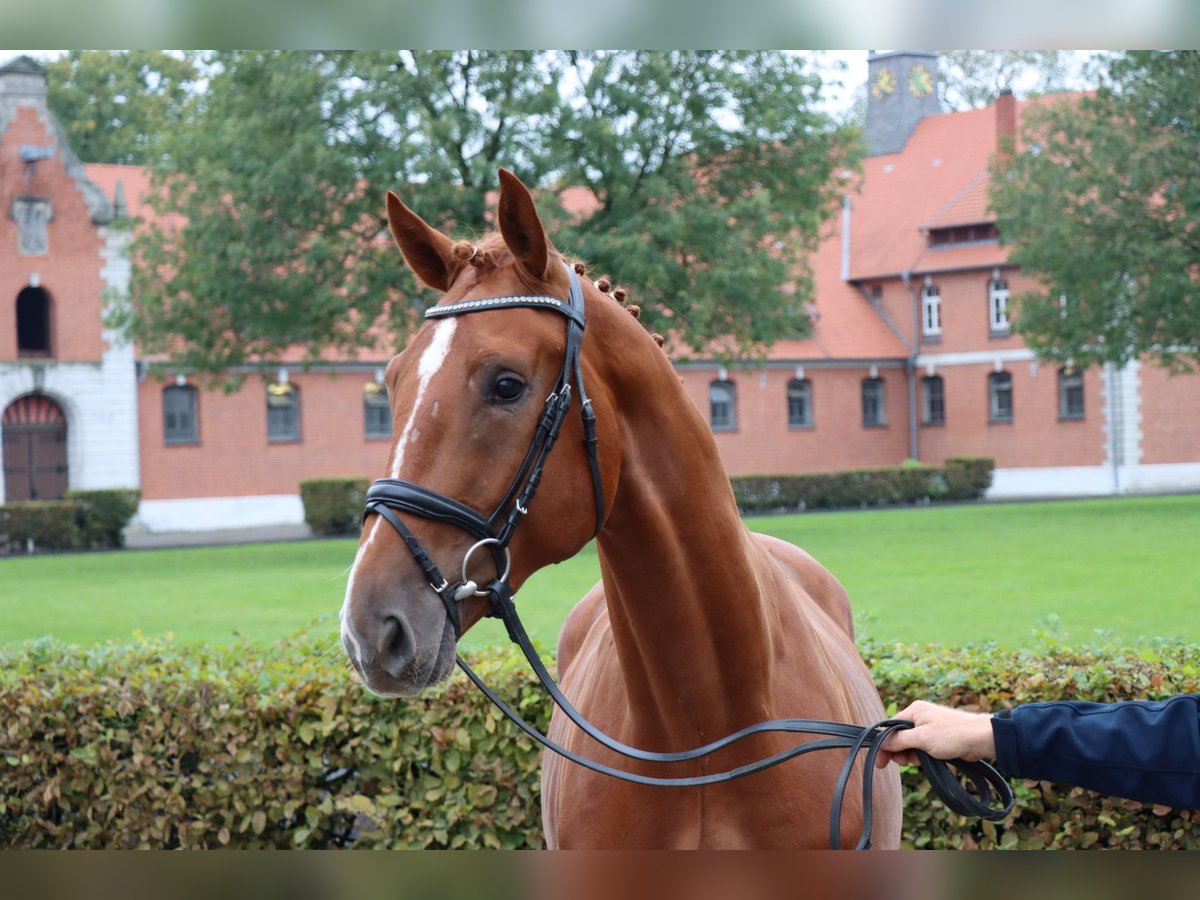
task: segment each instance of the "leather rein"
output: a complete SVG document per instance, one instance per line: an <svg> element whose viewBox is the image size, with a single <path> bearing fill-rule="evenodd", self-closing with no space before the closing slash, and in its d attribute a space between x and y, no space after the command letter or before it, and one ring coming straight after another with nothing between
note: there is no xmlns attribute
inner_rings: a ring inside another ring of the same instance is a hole
<svg viewBox="0 0 1200 900"><path fill-rule="evenodd" d="M513 592L508 582L509 544L521 519L527 514L542 478L544 465L557 440L572 401L572 375L580 400L585 449L593 481L597 535L605 521L605 505L599 465L595 417L583 385L580 351L586 322L582 289L575 270L565 263L570 281L568 300L542 295L519 295L471 300L427 309L425 318L435 319L482 311L521 308L548 309L566 318L566 342L562 369L541 414L531 446L502 501L488 518L466 505L414 483L396 479L378 479L368 489L364 515L380 514L398 533L444 606L457 639L462 633L459 603L472 596L489 597L488 616L501 619L552 700L584 733L608 749L630 759L654 763L676 763L696 760L751 736L766 733L816 734L822 736L746 765L706 775L677 777L640 775L600 763L561 746L527 722L501 698L458 655L457 664L471 680L516 726L544 747L592 771L644 786L697 787L727 782L766 769L812 751L845 748L850 750L835 787L829 826L831 848L840 849L840 824L843 801L858 753L866 749L862 778L862 827L854 849L869 849L872 825L874 763L883 742L892 732L913 727L911 722L892 718L866 727L822 720L782 719L761 722L707 744L684 751L665 753L642 751L611 738L589 722L562 693L533 646L516 611ZM997 822L1007 817L1015 805L1011 785L987 762L941 761L917 750L921 766L935 793L952 812ZM427 550L397 516L398 511L457 526L477 539L463 559L461 578L452 584L440 571ZM485 546L491 552L499 576L481 589L467 574L472 553ZM951 770L951 765L970 781L973 790L966 789ZM992 806L993 790L1000 805Z"/></svg>

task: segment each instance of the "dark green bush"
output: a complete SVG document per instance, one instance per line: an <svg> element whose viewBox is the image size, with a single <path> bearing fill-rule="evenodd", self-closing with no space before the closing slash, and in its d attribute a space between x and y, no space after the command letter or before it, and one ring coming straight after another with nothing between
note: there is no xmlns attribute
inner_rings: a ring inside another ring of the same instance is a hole
<svg viewBox="0 0 1200 900"><path fill-rule="evenodd" d="M373 699L316 641L298 641L267 650L250 646L175 649L159 642L80 649L43 641L0 649L0 720L3 724L0 847L188 847L540 847L539 748L511 725L462 677L411 701ZM861 646L890 712L921 698L984 711L1026 701L1063 698L1106 700L1163 696L1200 689L1200 648L1173 644L1071 650L1048 640L1035 650L1005 651L988 646L957 649L866 641ZM937 801L917 769L904 770L905 847L1200 848L1194 813L1155 807L1046 783L1019 782L1017 810L1006 822L995 824L955 816ZM481 673L535 725L546 727L550 704L523 661L510 650L474 659Z"/></svg>
<svg viewBox="0 0 1200 900"><path fill-rule="evenodd" d="M67 497L79 505L79 526L82 546L86 548L111 548L124 546L124 529L136 512L141 498L141 491L132 489L108 489L104 490L85 490L71 491Z"/></svg>
<svg viewBox="0 0 1200 900"><path fill-rule="evenodd" d="M994 460L982 457L960 457L947 460L945 468L929 466L910 460L900 466L791 475L739 476L730 479L739 508L745 514L768 512L793 512L814 509L832 509L919 503L934 500L981 499L991 482Z"/></svg>
<svg viewBox="0 0 1200 900"><path fill-rule="evenodd" d="M315 534L328 535L359 534L365 498L369 482L367 478L343 477L305 480L300 483L301 497L305 513L305 520Z"/></svg>
<svg viewBox="0 0 1200 900"><path fill-rule="evenodd" d="M54 550L75 549L80 545L81 535L79 523L82 507L76 500L61 501L19 501L0 506L0 549L12 553L27 552L31 541L35 550Z"/></svg>
<svg viewBox="0 0 1200 900"><path fill-rule="evenodd" d="M987 457L948 457L944 464L946 491L946 500L969 500L982 498L991 484L995 465L994 459Z"/></svg>
<svg viewBox="0 0 1200 900"><path fill-rule="evenodd" d="M744 513L845 508L916 503L945 494L943 471L935 467L911 464L896 467L776 476L740 476L730 479L738 505Z"/></svg>

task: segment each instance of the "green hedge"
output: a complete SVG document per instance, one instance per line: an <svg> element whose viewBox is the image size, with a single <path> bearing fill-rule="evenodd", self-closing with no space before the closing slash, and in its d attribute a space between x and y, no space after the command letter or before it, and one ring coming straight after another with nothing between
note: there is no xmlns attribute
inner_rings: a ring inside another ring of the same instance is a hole
<svg viewBox="0 0 1200 900"><path fill-rule="evenodd" d="M300 482L300 492L305 514L305 520L315 534L324 535L358 534L360 530L365 498L370 482L368 478L343 477L313 479Z"/></svg>
<svg viewBox="0 0 1200 900"><path fill-rule="evenodd" d="M137 510L141 495L139 490L117 489L71 491L66 500L14 502L0 507L0 552L17 553L28 552L31 540L35 550L69 550L120 547L124 545L123 530Z"/></svg>
<svg viewBox="0 0 1200 900"><path fill-rule="evenodd" d="M54 550L78 549L82 536L79 526L83 506L74 500L60 501L19 501L0 506L0 551L11 553L26 553L32 544L33 549Z"/></svg>
<svg viewBox="0 0 1200 900"><path fill-rule="evenodd" d="M541 843L537 746L513 728L462 676L416 700L374 699L356 684L327 641L298 640L268 651L251 646L176 649L155 641L80 650L45 641L0 650L0 847L156 848L275 847L537 847ZM892 711L919 697L984 710L1029 700L1067 698L1106 700L1163 696L1200 689L1200 648L1171 644L1074 650L1047 641L1033 651L877 644L867 640L862 650ZM1194 815L1032 781L1017 784L1018 807L1006 823L985 824L951 814L934 798L917 770L904 770L905 847L1149 847L1200 848ZM533 722L544 727L550 707L525 665L510 652L474 659L481 672Z"/></svg>
<svg viewBox="0 0 1200 900"><path fill-rule="evenodd" d="M944 467L935 467L913 462L902 466L791 475L761 476L739 476L731 479L737 503L743 513L782 512L905 504L942 500L980 499L990 485L995 461L984 457L959 457L947 459Z"/></svg>
<svg viewBox="0 0 1200 900"><path fill-rule="evenodd" d="M900 466L795 475L739 476L730 479L740 511L745 514L910 504L941 500L969 500L982 498L991 483L995 460L985 457L958 457L947 459L944 467L929 466L913 461ZM358 534L369 478L323 478L303 481L300 486L306 521L314 533L323 535Z"/></svg>
<svg viewBox="0 0 1200 900"><path fill-rule="evenodd" d="M994 460L989 457L956 457L945 460L945 474L946 500L964 500L977 499L983 496L991 485L994 469Z"/></svg>
<svg viewBox="0 0 1200 900"><path fill-rule="evenodd" d="M141 491L133 489L108 489L104 490L79 490L70 492L67 498L79 504L79 515L78 520L81 538L81 547L94 549L124 547L124 529L137 511L141 497Z"/></svg>

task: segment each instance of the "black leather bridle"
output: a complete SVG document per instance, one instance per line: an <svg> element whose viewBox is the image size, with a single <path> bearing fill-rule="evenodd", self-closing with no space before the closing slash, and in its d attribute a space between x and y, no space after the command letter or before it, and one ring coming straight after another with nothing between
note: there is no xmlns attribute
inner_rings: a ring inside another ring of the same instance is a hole
<svg viewBox="0 0 1200 900"><path fill-rule="evenodd" d="M556 442L571 404L571 376L580 398L585 448L593 482L597 535L605 524L605 505L598 456L595 416L584 389L580 353L586 320L581 286L575 270L567 265L570 286L568 300L546 295L521 295L469 300L426 310L428 320L482 311L522 308L551 309L566 318L566 342L562 368L538 422L533 441L509 489L492 514L487 518L464 504L416 484L398 479L377 479L368 490L364 515L380 514L397 532L443 604L457 639L462 633L458 603L472 596L489 597L488 615L503 620L510 639L517 644L554 702L586 735L625 758L654 763L675 763L696 760L753 735L774 732L825 735L735 769L698 776L668 777L638 775L577 754L538 731L495 694L459 655L456 662L475 685L520 729L549 750L593 771L647 786L696 787L726 782L766 769L811 751L841 748L850 749L835 788L829 827L831 847L840 849L840 821L844 795L860 750L866 750L862 778L862 826L855 849L869 848L872 825L874 762L886 737L895 731L914 727L910 721L889 719L867 727L819 720L785 719L757 723L711 743L685 751L662 753L640 750L613 739L591 724L565 697L542 662L518 617L508 576L510 541L520 521L528 512L542 478L545 463ZM941 799L954 813L997 821L1007 818L1015 802L1010 785L987 762L941 761L917 751L922 770ZM452 584L443 576L427 550L397 516L397 510L457 526L477 539L462 561L462 578ZM481 590L466 572L473 552L488 546L499 575ZM973 791L966 790L949 768L956 767L971 783ZM991 806L993 788L1001 806Z"/></svg>
<svg viewBox="0 0 1200 900"><path fill-rule="evenodd" d="M509 555L507 548L522 517L527 514L542 479L545 463L558 438L572 400L572 375L580 398L585 447L592 476L596 515L594 535L599 533L604 521L605 506L597 449L595 416L583 385L580 352L586 322L582 289L576 272L567 265L570 282L568 301L545 295L519 295L470 300L429 308L424 315L430 320L483 311L519 308L549 309L559 313L566 318L566 341L562 368L540 416L533 440L506 494L487 519L466 505L416 484L398 479L378 479L367 491L365 514L378 513L401 535L413 557L444 604L457 639L462 633L458 604L471 596L494 596L491 587L482 591L467 575L468 562L475 550L485 546L491 550L501 582L507 583ZM461 579L451 584L442 574L426 550L392 510L403 511L457 526L477 539L464 558ZM498 617L494 600L487 615Z"/></svg>

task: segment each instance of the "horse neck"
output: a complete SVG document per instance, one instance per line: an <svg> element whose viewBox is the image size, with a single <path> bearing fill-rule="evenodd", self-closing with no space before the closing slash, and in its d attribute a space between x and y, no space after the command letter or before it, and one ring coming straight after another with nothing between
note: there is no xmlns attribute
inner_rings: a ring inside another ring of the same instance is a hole
<svg viewBox="0 0 1200 900"><path fill-rule="evenodd" d="M619 488L607 521L597 543L614 640L640 734L667 744L715 737L766 716L777 618L770 603L775 573L741 521L727 475L708 425L685 392L664 354L658 358L618 361L612 366L622 438Z"/></svg>

